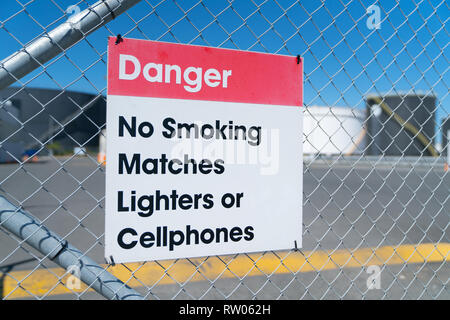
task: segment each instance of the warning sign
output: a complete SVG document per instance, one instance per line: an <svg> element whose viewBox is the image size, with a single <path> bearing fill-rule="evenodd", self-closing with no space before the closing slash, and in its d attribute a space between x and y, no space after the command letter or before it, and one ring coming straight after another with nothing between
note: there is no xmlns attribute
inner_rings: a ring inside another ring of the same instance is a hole
<svg viewBox="0 0 450 320"><path fill-rule="evenodd" d="M114 38L109 38L108 53L107 139L105 250L105 257L118 263L288 249L302 246L302 60L296 57L129 39L116 44Z"/></svg>

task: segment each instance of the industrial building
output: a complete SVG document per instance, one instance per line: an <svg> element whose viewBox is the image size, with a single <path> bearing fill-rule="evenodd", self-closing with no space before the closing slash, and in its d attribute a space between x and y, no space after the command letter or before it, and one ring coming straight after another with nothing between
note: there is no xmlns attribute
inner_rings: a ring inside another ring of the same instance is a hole
<svg viewBox="0 0 450 320"><path fill-rule="evenodd" d="M430 94L400 93L401 94L371 95L366 96L366 111L344 107L333 107L313 106L305 108L304 119L304 154L335 155L347 155L356 154L394 156L429 156L438 157L439 153L435 146L436 128L436 97ZM443 154L448 151L446 134L450 127L449 116L441 122Z"/></svg>
<svg viewBox="0 0 450 320"><path fill-rule="evenodd" d="M1 144L0 153L0 162L14 161L21 158L25 154L33 155L33 153L44 155L52 152L56 154L68 152L73 152L74 147L98 148L99 140L98 136L106 118L106 101L104 96L66 90L59 90L35 88L21 88L11 87L0 91L0 140Z"/></svg>
<svg viewBox="0 0 450 320"><path fill-rule="evenodd" d="M337 155L363 154L368 155L416 156L439 156L434 144L436 125L435 114L436 96L423 94L399 94L397 95L370 95L366 97L366 110L344 107L311 106L304 109L304 154ZM105 161L105 131L101 134L106 118L106 100L104 96L66 90L10 87L0 91L0 162L10 162L35 153L39 155L72 153L75 147L83 147L94 152L99 152L99 162ZM442 136L443 156L448 152L446 132L450 129L450 117L443 119L440 128ZM103 146L99 149L100 138Z"/></svg>

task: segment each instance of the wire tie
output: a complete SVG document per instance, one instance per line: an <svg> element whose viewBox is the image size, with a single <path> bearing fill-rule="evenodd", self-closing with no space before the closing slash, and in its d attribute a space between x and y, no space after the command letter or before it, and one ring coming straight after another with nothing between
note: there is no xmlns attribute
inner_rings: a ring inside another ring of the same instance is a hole
<svg viewBox="0 0 450 320"><path fill-rule="evenodd" d="M121 35L119 33L116 38L115 45L119 44L119 43L123 42L123 39Z"/></svg>
<svg viewBox="0 0 450 320"><path fill-rule="evenodd" d="M68 246L68 242L67 240L63 240L61 244L62 245L61 248L53 257L49 257L51 261L55 260Z"/></svg>
<svg viewBox="0 0 450 320"><path fill-rule="evenodd" d="M107 2L103 2L105 1L103 0L102 1L105 5L109 11L111 16L113 20L116 18L114 11L111 9Z"/></svg>
<svg viewBox="0 0 450 320"><path fill-rule="evenodd" d="M115 266L115 262L113 257L111 254L110 259L110 263L113 268Z"/></svg>

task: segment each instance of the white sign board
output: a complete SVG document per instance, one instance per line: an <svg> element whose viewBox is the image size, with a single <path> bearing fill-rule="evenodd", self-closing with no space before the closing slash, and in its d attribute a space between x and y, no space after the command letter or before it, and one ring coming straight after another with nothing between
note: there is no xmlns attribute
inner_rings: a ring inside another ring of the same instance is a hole
<svg viewBox="0 0 450 320"><path fill-rule="evenodd" d="M293 57L127 39L116 45L113 38L109 40L108 63L107 138L105 256L117 263L277 250L301 247L302 237L302 60Z"/></svg>

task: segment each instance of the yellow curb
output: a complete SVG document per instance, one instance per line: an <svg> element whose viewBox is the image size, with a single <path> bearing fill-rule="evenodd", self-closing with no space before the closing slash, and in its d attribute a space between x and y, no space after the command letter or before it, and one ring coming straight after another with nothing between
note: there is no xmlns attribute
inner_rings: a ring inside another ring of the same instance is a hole
<svg viewBox="0 0 450 320"><path fill-rule="evenodd" d="M289 251L229 256L162 261L154 262L122 264L113 266L102 265L110 272L131 287L136 287L162 285L220 279L239 277L239 278L265 275L299 273L345 268L359 268L371 265L393 265L419 263L441 262L449 260L450 243L389 246L377 248L342 249L333 251ZM67 294L84 291L88 288L82 283L78 289L68 289L66 285L69 275L63 268L51 268L8 272L4 280L3 296L8 299L25 298L29 297Z"/></svg>

